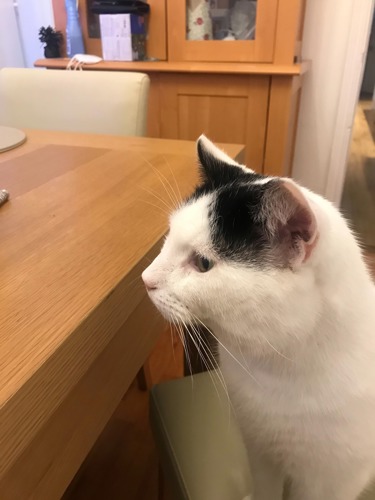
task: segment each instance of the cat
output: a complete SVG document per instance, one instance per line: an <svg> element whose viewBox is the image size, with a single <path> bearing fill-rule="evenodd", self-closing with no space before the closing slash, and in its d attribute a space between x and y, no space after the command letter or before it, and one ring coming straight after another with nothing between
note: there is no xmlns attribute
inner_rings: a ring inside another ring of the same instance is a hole
<svg viewBox="0 0 375 500"><path fill-rule="evenodd" d="M171 322L206 325L219 342L219 363L248 452L254 484L251 500L282 500L284 483L288 480L289 500L355 500L368 485L375 473L375 289L355 238L337 209L330 202L288 178L263 176L235 162L202 135L197 143L201 182L194 192L170 217L170 229L161 252L142 275L149 296L161 313Z"/></svg>

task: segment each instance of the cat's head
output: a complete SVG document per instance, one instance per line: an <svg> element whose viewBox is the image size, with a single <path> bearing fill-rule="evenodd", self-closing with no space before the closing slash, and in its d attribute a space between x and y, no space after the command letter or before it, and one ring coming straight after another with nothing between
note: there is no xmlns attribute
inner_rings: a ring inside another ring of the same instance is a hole
<svg viewBox="0 0 375 500"><path fill-rule="evenodd" d="M202 182L195 191L170 218L170 230L160 254L144 272L142 276L150 297L156 306L168 320L188 323L202 321L211 328L236 324L247 316L247 321L261 322L268 309L279 307L279 299L284 292L283 300L287 301L290 286L295 294L299 276L312 257L318 240L318 229L315 215L301 189L289 179L262 176L235 162L202 135L197 144Z"/></svg>

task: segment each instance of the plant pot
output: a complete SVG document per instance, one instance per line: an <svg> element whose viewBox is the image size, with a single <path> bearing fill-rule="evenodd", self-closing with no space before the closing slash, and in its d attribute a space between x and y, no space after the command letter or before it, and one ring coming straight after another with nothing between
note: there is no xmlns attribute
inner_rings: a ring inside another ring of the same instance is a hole
<svg viewBox="0 0 375 500"><path fill-rule="evenodd" d="M58 46L45 46L44 51L45 58L57 58L61 57L60 52L60 47Z"/></svg>

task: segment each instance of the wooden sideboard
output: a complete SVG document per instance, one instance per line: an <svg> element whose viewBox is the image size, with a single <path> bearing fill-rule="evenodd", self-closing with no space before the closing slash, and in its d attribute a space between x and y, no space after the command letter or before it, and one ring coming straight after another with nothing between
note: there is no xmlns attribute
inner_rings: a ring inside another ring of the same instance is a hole
<svg viewBox="0 0 375 500"><path fill-rule="evenodd" d="M186 21L186 0L149 0L151 11L149 23L148 55L158 59L157 61L133 62L104 61L86 68L92 70L125 71L140 71L148 74L151 80L148 129L148 136L161 138L195 140L202 132L218 142L246 144L246 164L259 172L275 175L291 175L297 118L303 75L308 70L308 63L300 61L300 55L304 9L304 0L257 0L258 11L256 28L259 35L250 41L188 41L182 31ZM87 52L101 55L100 39L89 37L87 0L79 0L80 15ZM66 20L63 0L54 0L55 27L64 31ZM37 60L35 66L59 69L64 69L68 62L67 58Z"/></svg>

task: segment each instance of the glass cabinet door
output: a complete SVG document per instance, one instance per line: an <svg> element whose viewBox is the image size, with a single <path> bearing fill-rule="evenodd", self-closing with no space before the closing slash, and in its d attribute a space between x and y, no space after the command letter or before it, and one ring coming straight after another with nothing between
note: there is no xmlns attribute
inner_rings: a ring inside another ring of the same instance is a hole
<svg viewBox="0 0 375 500"><path fill-rule="evenodd" d="M148 35L146 43L148 57L163 61L167 59L166 10L166 0L147 0L152 14L147 20L147 27ZM100 28L99 15L93 13L91 9L96 0L78 0L79 14L84 39L85 49L87 53L102 57L102 50ZM66 27L66 21L65 0L52 0L56 27L64 32Z"/></svg>
<svg viewBox="0 0 375 500"><path fill-rule="evenodd" d="M168 44L169 60L174 61L260 62L272 62L277 12L277 0L168 0Z"/></svg>

